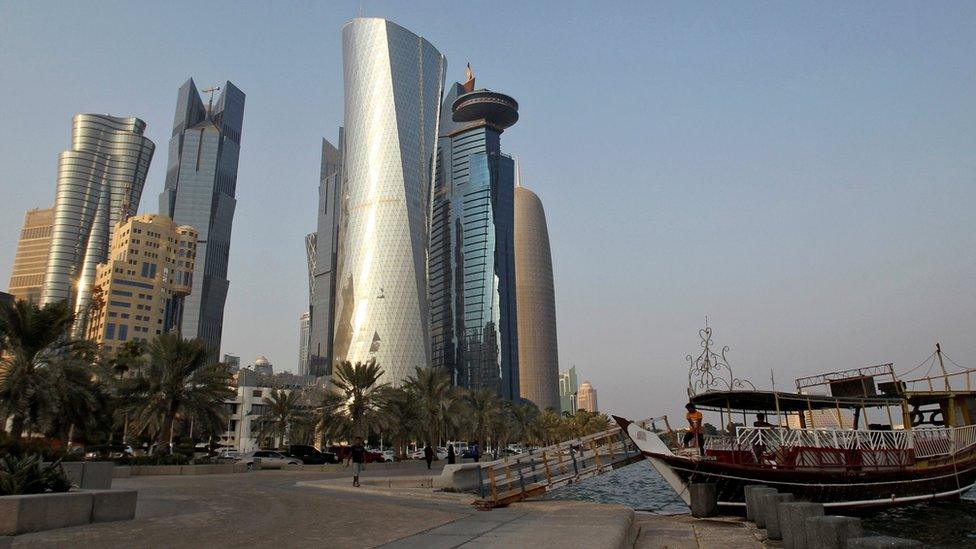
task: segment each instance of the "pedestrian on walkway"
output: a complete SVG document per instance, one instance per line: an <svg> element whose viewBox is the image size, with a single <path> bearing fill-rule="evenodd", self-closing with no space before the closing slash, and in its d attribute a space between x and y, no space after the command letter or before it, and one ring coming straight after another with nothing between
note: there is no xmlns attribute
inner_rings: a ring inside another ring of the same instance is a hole
<svg viewBox="0 0 976 549"><path fill-rule="evenodd" d="M430 470L434 456L434 452L431 446L430 442L428 442L424 449L424 457L426 461L427 465L427 469Z"/></svg>
<svg viewBox="0 0 976 549"><path fill-rule="evenodd" d="M352 464L353 472L353 487L360 487L360 480L359 480L363 467L365 455L365 450L362 437L356 437L354 445L350 447L349 460Z"/></svg>
<svg viewBox="0 0 976 549"><path fill-rule="evenodd" d="M455 450L453 444L449 444L448 449L447 456L448 464L456 464L456 455Z"/></svg>
<svg viewBox="0 0 976 549"><path fill-rule="evenodd" d="M473 459L474 462L478 462L480 457L480 453L479 450L480 450L478 442L476 441L471 447L471 455Z"/></svg>

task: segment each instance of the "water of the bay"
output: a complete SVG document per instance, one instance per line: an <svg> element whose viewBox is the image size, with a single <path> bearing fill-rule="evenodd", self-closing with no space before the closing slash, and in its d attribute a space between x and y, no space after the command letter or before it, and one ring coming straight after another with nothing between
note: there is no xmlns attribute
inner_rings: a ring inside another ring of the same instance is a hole
<svg viewBox="0 0 976 549"><path fill-rule="evenodd" d="M971 492L959 500L933 503L923 503L862 515L864 527L871 534L885 535L915 539L923 542L926 547L943 548L976 547L976 493ZM580 500L627 505L637 510L663 514L688 513L688 508L677 496L658 473L646 463L641 462L550 492L548 498Z"/></svg>

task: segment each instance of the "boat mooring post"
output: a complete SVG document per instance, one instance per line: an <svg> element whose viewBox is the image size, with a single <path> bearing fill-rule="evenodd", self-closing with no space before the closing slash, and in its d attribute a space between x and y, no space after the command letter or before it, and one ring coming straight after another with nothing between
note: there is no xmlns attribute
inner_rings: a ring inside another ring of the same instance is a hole
<svg viewBox="0 0 976 549"><path fill-rule="evenodd" d="M765 497L778 494L778 490L770 487L766 487L764 488L753 492L754 510L754 521L757 527L766 529L768 517L771 513L767 512L771 510L765 505Z"/></svg>
<svg viewBox="0 0 976 549"><path fill-rule="evenodd" d="M717 485L714 483L694 483L690 484L689 488L691 503L691 513L693 517L700 518L711 517L717 515Z"/></svg>
<svg viewBox="0 0 976 549"><path fill-rule="evenodd" d="M860 518L830 515L806 518L805 525L807 542L810 549L840 549L848 547L848 539L863 537L863 530Z"/></svg>
<svg viewBox="0 0 976 549"><path fill-rule="evenodd" d="M805 525L808 518L824 515L824 506L818 503L800 502L779 503L777 510L785 549L809 549Z"/></svg>
<svg viewBox="0 0 976 549"><path fill-rule="evenodd" d="M775 491L777 490L764 485L757 484L755 485L748 485L744 487L747 520L756 522L757 506L756 494L760 490L771 490Z"/></svg>
<svg viewBox="0 0 976 549"><path fill-rule="evenodd" d="M794 495L790 493L761 492L757 496L759 500L759 506L766 525L767 537L772 540L782 540L782 522L779 515L778 508L779 504L794 501Z"/></svg>

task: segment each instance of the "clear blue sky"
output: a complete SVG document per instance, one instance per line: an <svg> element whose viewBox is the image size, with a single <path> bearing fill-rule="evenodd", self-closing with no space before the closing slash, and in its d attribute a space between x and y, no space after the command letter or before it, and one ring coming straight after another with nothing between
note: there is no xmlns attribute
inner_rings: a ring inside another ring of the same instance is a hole
<svg viewBox="0 0 976 549"><path fill-rule="evenodd" d="M976 3L677 3L377 2L338 3L192 2L5 2L0 7L0 286L7 282L24 210L53 203L58 153L69 145L71 115L84 111L141 116L158 148L140 209L154 213L162 184L177 88L190 75L201 87L230 79L247 93L223 351L241 354L246 363L265 353L277 367L296 367L299 315L307 305L303 235L314 229L320 137L334 137L342 116L340 26L358 14L387 17L426 37L448 57L450 78L459 79L470 60L481 85L511 94L521 103L521 121L503 135L503 148L521 157L524 184L539 193L547 210L555 264L561 366L576 366L598 388L601 408L639 417L678 409L686 383L686 354L698 351L697 331L706 316L740 374L766 384L772 367L782 388L798 374L889 361L906 370L929 354L936 339L959 362L976 366Z"/></svg>

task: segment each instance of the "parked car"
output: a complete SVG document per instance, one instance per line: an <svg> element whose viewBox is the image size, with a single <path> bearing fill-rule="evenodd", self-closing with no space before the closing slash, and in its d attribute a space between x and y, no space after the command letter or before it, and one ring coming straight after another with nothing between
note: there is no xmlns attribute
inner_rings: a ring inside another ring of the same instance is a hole
<svg viewBox="0 0 976 549"><path fill-rule="evenodd" d="M241 452L234 449L225 448L218 451L218 459L232 459L236 460L240 458Z"/></svg>
<svg viewBox="0 0 976 549"><path fill-rule="evenodd" d="M334 453L330 452L322 452L310 445L290 445L287 454L288 456L300 459L305 464L325 464L338 463L339 461Z"/></svg>
<svg viewBox="0 0 976 549"><path fill-rule="evenodd" d="M87 459L115 459L133 455L133 450L130 445L116 444L105 444L101 445L91 446L85 449L84 457Z"/></svg>
<svg viewBox="0 0 976 549"><path fill-rule="evenodd" d="M350 459L351 451L351 447L346 445L334 445L329 447L328 451L333 454L340 463L349 459ZM381 462L385 461L382 454L376 451L366 450L364 457L364 463Z"/></svg>
<svg viewBox="0 0 976 549"><path fill-rule="evenodd" d="M395 452L390 449L385 450L380 450L379 452L382 457L381 461L388 462L393 462L395 459Z"/></svg>
<svg viewBox="0 0 976 549"><path fill-rule="evenodd" d="M247 465L248 470L254 469L256 458L260 460L260 468L280 468L286 465L297 465L302 464L301 460L297 458L287 456L277 451L263 450L257 450L259 451L249 452L240 457L236 463Z"/></svg>

